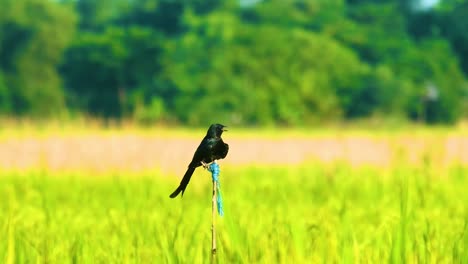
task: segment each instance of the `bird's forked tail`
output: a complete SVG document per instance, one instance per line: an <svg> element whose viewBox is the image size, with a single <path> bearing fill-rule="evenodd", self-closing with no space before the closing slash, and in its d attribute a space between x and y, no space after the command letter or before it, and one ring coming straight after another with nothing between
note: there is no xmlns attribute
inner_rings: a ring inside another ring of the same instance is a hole
<svg viewBox="0 0 468 264"><path fill-rule="evenodd" d="M177 188L170 196L170 198L174 198L178 196L179 193L183 193L181 195L183 196L185 190L189 182L191 177L194 172L196 167L189 166L181 181L180 185Z"/></svg>

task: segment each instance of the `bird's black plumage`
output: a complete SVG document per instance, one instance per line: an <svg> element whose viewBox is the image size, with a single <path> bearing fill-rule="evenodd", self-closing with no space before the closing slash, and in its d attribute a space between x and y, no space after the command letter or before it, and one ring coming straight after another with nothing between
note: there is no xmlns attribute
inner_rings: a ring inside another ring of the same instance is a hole
<svg viewBox="0 0 468 264"><path fill-rule="evenodd" d="M212 124L208 130L206 136L205 136L195 152L192 160L188 167L187 171L183 177L179 186L170 196L170 198L174 198L180 193L182 193L182 197L192 175L196 168L202 165L211 163L216 160L225 158L229 150L229 145L223 142L221 136L224 131L226 131L226 126L219 124Z"/></svg>

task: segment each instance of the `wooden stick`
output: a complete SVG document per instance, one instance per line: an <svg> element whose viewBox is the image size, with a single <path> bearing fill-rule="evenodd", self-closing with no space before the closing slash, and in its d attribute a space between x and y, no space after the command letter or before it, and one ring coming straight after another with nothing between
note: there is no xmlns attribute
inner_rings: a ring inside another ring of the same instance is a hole
<svg viewBox="0 0 468 264"><path fill-rule="evenodd" d="M215 263L216 257L216 231L215 227L216 215L216 207L217 209L216 198L217 193L216 190L217 185L216 181L212 180L213 184L212 201L212 227L211 225L212 237L211 256L211 263Z"/></svg>

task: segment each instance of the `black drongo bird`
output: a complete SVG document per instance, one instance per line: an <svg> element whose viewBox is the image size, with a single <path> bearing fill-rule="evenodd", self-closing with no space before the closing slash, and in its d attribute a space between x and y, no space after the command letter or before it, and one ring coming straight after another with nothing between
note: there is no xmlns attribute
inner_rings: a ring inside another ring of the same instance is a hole
<svg viewBox="0 0 468 264"><path fill-rule="evenodd" d="M216 160L225 158L227 154L229 149L229 145L223 142L221 136L224 131L226 131L226 126L219 124L212 124L209 128L206 135L200 144L195 152L192 160L188 167L187 171L183 177L179 186L170 196L170 198L175 198L182 191L182 196L188 184L193 173L198 166L203 166L207 169L208 164Z"/></svg>

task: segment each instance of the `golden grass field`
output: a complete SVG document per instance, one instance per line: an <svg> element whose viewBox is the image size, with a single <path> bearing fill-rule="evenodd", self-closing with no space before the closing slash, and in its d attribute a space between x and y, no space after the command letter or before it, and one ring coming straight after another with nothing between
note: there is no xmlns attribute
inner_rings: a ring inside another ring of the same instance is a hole
<svg viewBox="0 0 468 264"><path fill-rule="evenodd" d="M0 132L0 168L9 171L20 171L40 168L53 171L87 171L99 174L111 171L120 171L139 172L157 170L163 173L178 174L183 173L201 139L205 133L205 129L121 129L51 128L39 129L5 129ZM468 134L462 129L411 129L395 131L347 130L332 129L328 130L253 130L231 128L223 137L230 146L229 156L221 163L236 166L261 164L266 165L297 165L305 163L325 163L344 162L356 166L366 165L386 168L396 162L402 162L416 164L429 157L441 166L449 166L453 164L468 164Z"/></svg>

